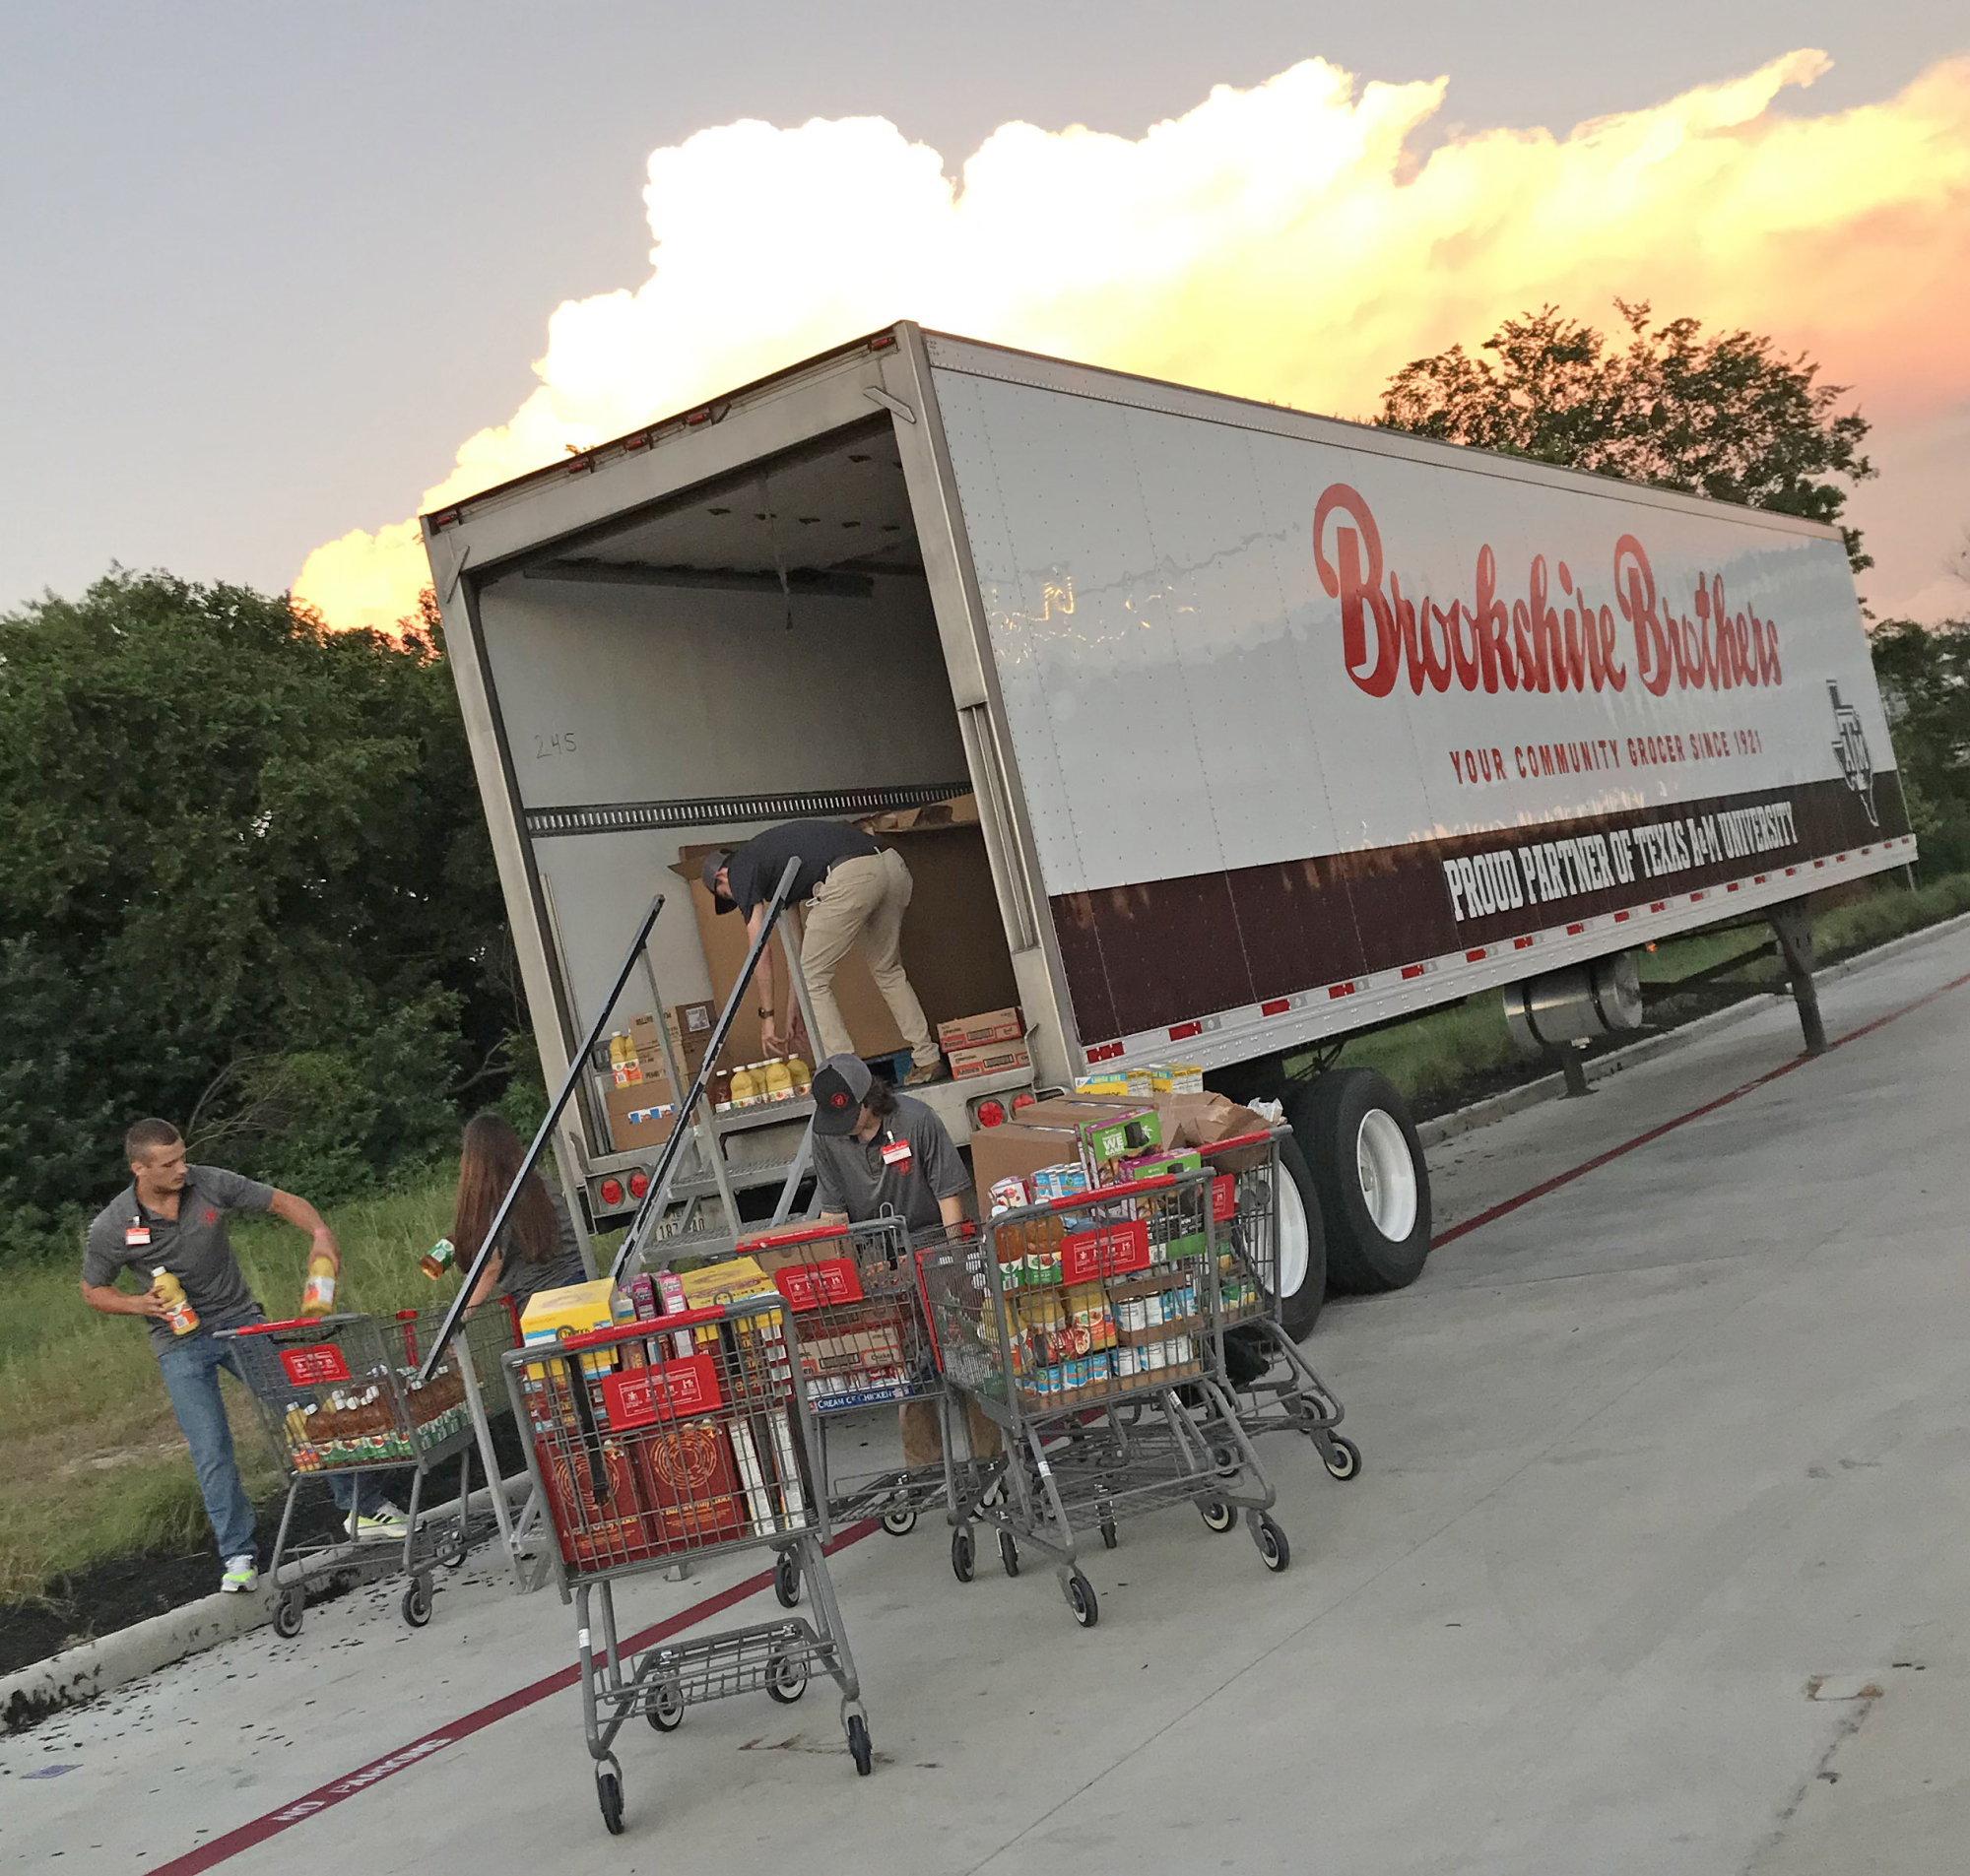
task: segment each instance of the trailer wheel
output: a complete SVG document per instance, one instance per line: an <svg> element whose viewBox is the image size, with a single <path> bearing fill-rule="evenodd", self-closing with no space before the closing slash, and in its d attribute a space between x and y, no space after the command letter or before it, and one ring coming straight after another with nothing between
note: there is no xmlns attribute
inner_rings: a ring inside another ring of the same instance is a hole
<svg viewBox="0 0 1970 1876"><path fill-rule="evenodd" d="M1331 1271L1322 1202L1305 1153L1295 1137L1284 1137L1280 1141L1280 1160L1282 1177L1279 1198L1279 1267L1280 1326L1297 1342L1312 1330L1324 1301Z"/></svg>
<svg viewBox="0 0 1970 1876"><path fill-rule="evenodd" d="M1328 1251L1329 1276L1338 1289L1374 1293L1404 1287L1419 1275L1430 1248L1431 1205L1427 1168L1417 1133L1401 1097L1383 1075L1364 1067L1332 1070L1295 1095L1288 1113L1296 1136L1306 1150L1330 1241Z"/></svg>

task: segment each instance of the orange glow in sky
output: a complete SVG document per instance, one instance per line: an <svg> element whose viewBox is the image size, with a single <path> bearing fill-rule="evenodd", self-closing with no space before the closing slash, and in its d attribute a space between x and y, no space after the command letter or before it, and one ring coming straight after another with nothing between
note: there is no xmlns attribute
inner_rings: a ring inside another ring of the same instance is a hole
<svg viewBox="0 0 1970 1876"><path fill-rule="evenodd" d="M1914 466L1937 452L1942 419L1970 425L1970 57L1936 64L1894 98L1829 115L1784 114L1773 101L1828 69L1822 53L1798 49L1753 72L1570 131L1491 130L1456 136L1419 160L1408 153L1441 105L1445 83L1366 84L1316 58L1246 92L1224 88L1139 139L1008 123L987 139L952 182L939 155L879 118L722 125L651 155L645 192L654 263L643 285L557 307L536 389L508 420L471 436L420 506L435 507L739 385L901 316L969 336L1346 417L1370 415L1392 370L1458 340L1475 345L1505 315L1547 302L1607 329L1613 296L1651 300L1659 319L1693 313L1711 328L1747 326L1814 358L1877 425L1870 448L1885 469L1849 517L1895 516L1896 532L1869 538L1881 562L1862 583L1877 613L1970 611L1970 588L1951 587L1944 562L1970 517L1970 471L1948 486ZM316 548L294 584L334 625L389 624L412 610L428 574L413 518Z"/></svg>

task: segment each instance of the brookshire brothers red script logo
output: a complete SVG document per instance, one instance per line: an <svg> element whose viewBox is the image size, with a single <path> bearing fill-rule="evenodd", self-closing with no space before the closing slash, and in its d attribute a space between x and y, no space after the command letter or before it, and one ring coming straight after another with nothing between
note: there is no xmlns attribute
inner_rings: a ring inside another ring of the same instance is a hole
<svg viewBox="0 0 1970 1876"><path fill-rule="evenodd" d="M1366 501L1351 485L1336 483L1321 494L1312 523L1315 559L1324 590L1341 603L1344 660L1349 678L1370 696L1390 695L1405 670L1412 692L1432 689L1549 691L1625 690L1628 680L1614 612L1630 628L1635 674L1646 692L1779 684L1782 680L1776 626L1747 608L1730 612L1721 575L1697 578L1691 616L1674 613L1659 599L1653 568L1639 539L1625 533L1615 545L1612 567L1614 606L1599 604L1563 560L1555 566L1557 595L1543 554L1532 558L1523 599L1501 597L1496 556L1488 543L1478 551L1474 599L1438 606L1429 596L1406 594L1398 573L1385 569L1381 535Z"/></svg>

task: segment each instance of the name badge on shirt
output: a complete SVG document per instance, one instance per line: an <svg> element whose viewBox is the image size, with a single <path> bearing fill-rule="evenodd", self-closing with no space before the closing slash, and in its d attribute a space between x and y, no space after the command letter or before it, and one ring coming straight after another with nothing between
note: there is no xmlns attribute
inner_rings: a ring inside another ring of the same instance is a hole
<svg viewBox="0 0 1970 1876"><path fill-rule="evenodd" d="M907 1139L887 1141L881 1149L883 1161L886 1167L901 1173L908 1173L912 1160L911 1146Z"/></svg>
<svg viewBox="0 0 1970 1876"><path fill-rule="evenodd" d="M125 1229L124 1238L126 1248L133 1249L148 1247L152 1241L152 1233L146 1225L136 1224Z"/></svg>

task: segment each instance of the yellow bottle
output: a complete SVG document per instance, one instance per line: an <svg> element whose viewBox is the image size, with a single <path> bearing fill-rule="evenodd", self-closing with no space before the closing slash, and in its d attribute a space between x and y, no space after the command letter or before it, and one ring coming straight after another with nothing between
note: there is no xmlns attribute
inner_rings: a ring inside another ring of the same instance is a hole
<svg viewBox="0 0 1970 1876"><path fill-rule="evenodd" d="M808 1064L797 1056L790 1056L785 1060L793 1093L797 1096L805 1096L811 1092L812 1071Z"/></svg>
<svg viewBox="0 0 1970 1876"><path fill-rule="evenodd" d="M199 1326L199 1317L188 1301L179 1279L162 1265L153 1269L153 1289L167 1306L165 1319L175 1335L181 1336L196 1330Z"/></svg>
<svg viewBox="0 0 1970 1876"><path fill-rule="evenodd" d="M325 1317L333 1310L336 1285L336 1265L326 1253L316 1252L309 1259L299 1314L305 1318Z"/></svg>
<svg viewBox="0 0 1970 1876"><path fill-rule="evenodd" d="M793 1098L794 1084L788 1063L780 1058L767 1062L764 1070L764 1092L767 1100L776 1101Z"/></svg>
<svg viewBox="0 0 1970 1876"><path fill-rule="evenodd" d="M731 1105L735 1108L749 1107L756 1102L759 1097L759 1084L753 1067L749 1066L741 1066L733 1071L731 1089Z"/></svg>

